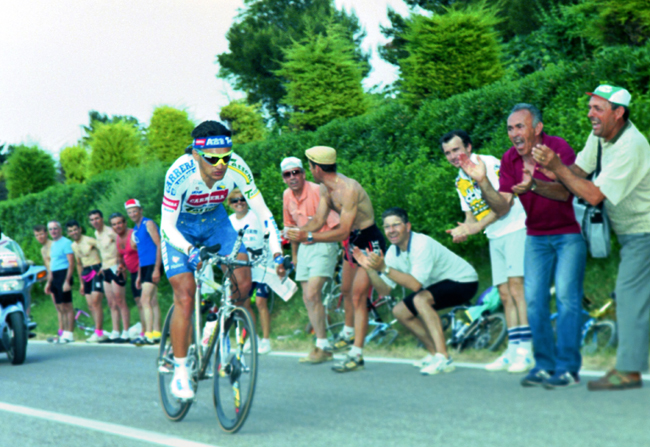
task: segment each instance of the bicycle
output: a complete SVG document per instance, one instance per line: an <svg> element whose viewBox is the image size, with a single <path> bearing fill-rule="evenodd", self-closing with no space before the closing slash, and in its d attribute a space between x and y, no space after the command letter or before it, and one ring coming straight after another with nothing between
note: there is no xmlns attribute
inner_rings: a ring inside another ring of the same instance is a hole
<svg viewBox="0 0 650 447"><path fill-rule="evenodd" d="M392 327L398 320L392 316L392 308L401 300L391 295L383 296L378 296L374 300L372 297L373 291L371 288L367 302L369 319L368 324L370 329L364 340L364 345L374 342L375 344L387 346L393 343L400 333ZM327 328L328 337L333 344L335 337L342 331L344 324L344 320L333 324L329 324ZM389 316L386 322L379 312L385 308ZM405 289L401 286L402 296L403 300L405 293ZM337 309L342 309L341 302Z"/></svg>
<svg viewBox="0 0 650 447"><path fill-rule="evenodd" d="M191 382L196 393L199 381L213 378L213 400L219 425L225 432L236 433L243 425L250 411L255 390L258 369L257 346L257 337L251 316L245 308L237 306L231 295L231 275L236 268L245 267L253 267L268 262L268 240L269 234L265 235L265 246L259 250L248 250L252 260L245 261L236 259L244 234L242 229L238 234L232 253L224 256L218 254L219 246L201 248L200 258L203 264L194 273L196 283L195 304L192 320L191 342L187 353ZM174 359L170 333L170 327L174 306L171 306L164 323L157 362L158 367L159 391L164 413L171 420L177 422L184 419L194 400L179 400L171 394L170 385L173 375L173 365ZM211 332L207 346L202 346L201 301L201 285L206 285L221 293L221 303L215 313L217 322ZM205 272L214 265L226 266L221 285L205 277ZM215 353L212 373L207 372L213 351ZM244 346L248 339L251 350L244 353Z"/></svg>
<svg viewBox="0 0 650 447"><path fill-rule="evenodd" d="M617 334L616 325L614 321L607 319L602 319L602 316L608 312L614 303L614 293L611 298L606 301L604 305L589 312L583 308L582 313L585 319L581 331L581 348L583 354L589 355L593 355L599 350L610 348L615 346L617 341ZM559 314L557 312L551 315L551 321L555 332L555 324ZM592 307L592 303L586 296L583 300L583 307Z"/></svg>
<svg viewBox="0 0 650 447"><path fill-rule="evenodd" d="M76 325L80 330L84 331L85 335L88 336L92 334L95 330L94 323L92 316L86 312L78 308L74 308L75 315L75 319Z"/></svg>
<svg viewBox="0 0 650 447"><path fill-rule="evenodd" d="M506 338L507 328L505 317L502 313L492 313L486 311L473 321L466 312L470 307L466 305L453 307L446 315L439 316L440 318L447 345L454 349L459 353L464 349L470 347L477 349L486 349L492 351L496 351ZM463 319L456 315L462 311Z"/></svg>

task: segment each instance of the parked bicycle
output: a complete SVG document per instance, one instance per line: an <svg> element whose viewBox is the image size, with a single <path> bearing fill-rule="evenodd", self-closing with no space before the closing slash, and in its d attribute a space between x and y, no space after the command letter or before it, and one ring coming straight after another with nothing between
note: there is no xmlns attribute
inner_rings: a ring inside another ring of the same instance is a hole
<svg viewBox="0 0 650 447"><path fill-rule="evenodd" d="M266 263L268 256L268 233L262 250L248 250L251 261L236 260L245 232L240 230L231 255L223 256L218 254L219 246L202 248L200 255L202 266L193 274L197 285L195 295L195 308L192 319L191 343L187 355L192 385L196 391L199 381L213 378L213 400L219 424L223 430L229 433L235 433L242 427L249 413L255 391L258 368L257 347L257 336L250 313L231 299L231 277L234 270L241 267L252 267ZM158 367L159 391L164 413L171 421L182 421L194 400L180 400L171 395L170 384L173 377L173 366L174 358L170 335L170 327L174 306L169 311L164 324L157 363ZM216 312L216 323L210 334L207 346L202 346L202 337L201 288L204 284L221 293L221 302ZM226 268L220 285L206 277L207 269L211 269L213 265L219 265ZM248 340L251 350L244 353L244 346ZM212 372L207 372L214 352Z"/></svg>
<svg viewBox="0 0 650 447"><path fill-rule="evenodd" d="M583 307L582 312L585 320L582 327L581 334L581 349L583 354L592 355L600 350L615 347L617 343L617 331L615 322L609 319L601 318L606 314L611 311L614 301L615 296L612 292L611 298L606 301L600 308L594 309L590 312L584 309L593 307L593 303L587 297L583 298ZM550 316L554 330L558 314L555 313Z"/></svg>
<svg viewBox="0 0 650 447"><path fill-rule="evenodd" d="M492 351L497 350L506 337L507 329L505 317L501 312L493 313L486 311L473 320L467 311L471 307L464 305L452 308L447 314L440 316L441 322L447 345L459 352L467 348L480 349L486 349Z"/></svg>

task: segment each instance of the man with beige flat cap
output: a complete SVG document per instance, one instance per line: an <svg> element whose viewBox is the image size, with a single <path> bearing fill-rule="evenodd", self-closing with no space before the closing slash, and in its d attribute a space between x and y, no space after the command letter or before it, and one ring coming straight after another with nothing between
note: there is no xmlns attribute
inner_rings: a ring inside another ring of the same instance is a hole
<svg viewBox="0 0 650 447"><path fill-rule="evenodd" d="M347 372L364 368L363 351L364 341L368 326L368 313L366 301L371 284L367 272L357 264L352 255L354 245L367 252L380 251L386 253L386 244L383 234L374 222L374 210L368 194L358 182L337 172L336 165L336 149L323 146L316 146L305 151L313 177L320 185L320 200L316 213L308 223L296 229L288 229L287 234L289 239L294 242L344 242L345 258L342 277L342 290L346 312L344 328L334 346L335 351L352 345L346 359L332 368L335 372ZM340 223L338 228L316 233L324 225L331 209L340 215Z"/></svg>
<svg viewBox="0 0 650 447"><path fill-rule="evenodd" d="M629 107L631 96L627 90L618 86L600 85L590 95L588 119L593 127L582 152L578 154L575 164L566 167L552 152L543 147L534 148L532 152L535 161L555 174L559 180L574 194L595 206L603 202L613 228L621 245L619 269L616 282L618 345L616 366L603 377L588 383L588 389L594 391L638 388L642 386L641 372L648 369L650 317L650 145L645 137L629 119ZM586 180L587 175L600 170L595 179Z"/></svg>

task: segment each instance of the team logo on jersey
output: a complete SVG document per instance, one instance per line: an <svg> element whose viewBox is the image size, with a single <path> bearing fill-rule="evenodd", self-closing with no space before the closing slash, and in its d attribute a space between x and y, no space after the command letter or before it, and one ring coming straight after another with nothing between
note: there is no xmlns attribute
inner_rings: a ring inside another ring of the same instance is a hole
<svg viewBox="0 0 650 447"><path fill-rule="evenodd" d="M181 183L187 179L190 175L196 171L196 166L193 161L189 161L184 163L178 167L172 170L168 175L166 181L165 191L170 194L176 194L176 187Z"/></svg>
<svg viewBox="0 0 650 447"><path fill-rule="evenodd" d="M198 207L210 204L219 204L223 202L226 198L228 194L228 189L222 190L214 191L210 193L199 193L193 192L187 200L187 205L194 207Z"/></svg>
<svg viewBox="0 0 650 447"><path fill-rule="evenodd" d="M163 209L167 209L169 211L173 211L177 210L179 205L179 201L171 199L166 196L163 196L163 202L162 200L163 208Z"/></svg>

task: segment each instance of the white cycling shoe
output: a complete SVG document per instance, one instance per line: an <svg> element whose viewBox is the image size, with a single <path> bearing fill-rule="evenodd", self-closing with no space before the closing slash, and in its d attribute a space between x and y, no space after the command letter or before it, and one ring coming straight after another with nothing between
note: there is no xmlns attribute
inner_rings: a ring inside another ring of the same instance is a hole
<svg viewBox="0 0 650 447"><path fill-rule="evenodd" d="M523 348L518 348L516 352L516 356L514 361L507 370L510 373L523 373L528 371L532 369L535 365L533 353Z"/></svg>
<svg viewBox="0 0 650 447"><path fill-rule="evenodd" d="M507 351L498 358L491 363L487 364L484 368L488 371L498 371L507 370L511 367L513 362L512 362L509 354Z"/></svg>
<svg viewBox="0 0 650 447"><path fill-rule="evenodd" d="M189 400L194 399L195 393L188 378L184 377L179 377L175 375L172 381L170 386L172 395L181 400Z"/></svg>

